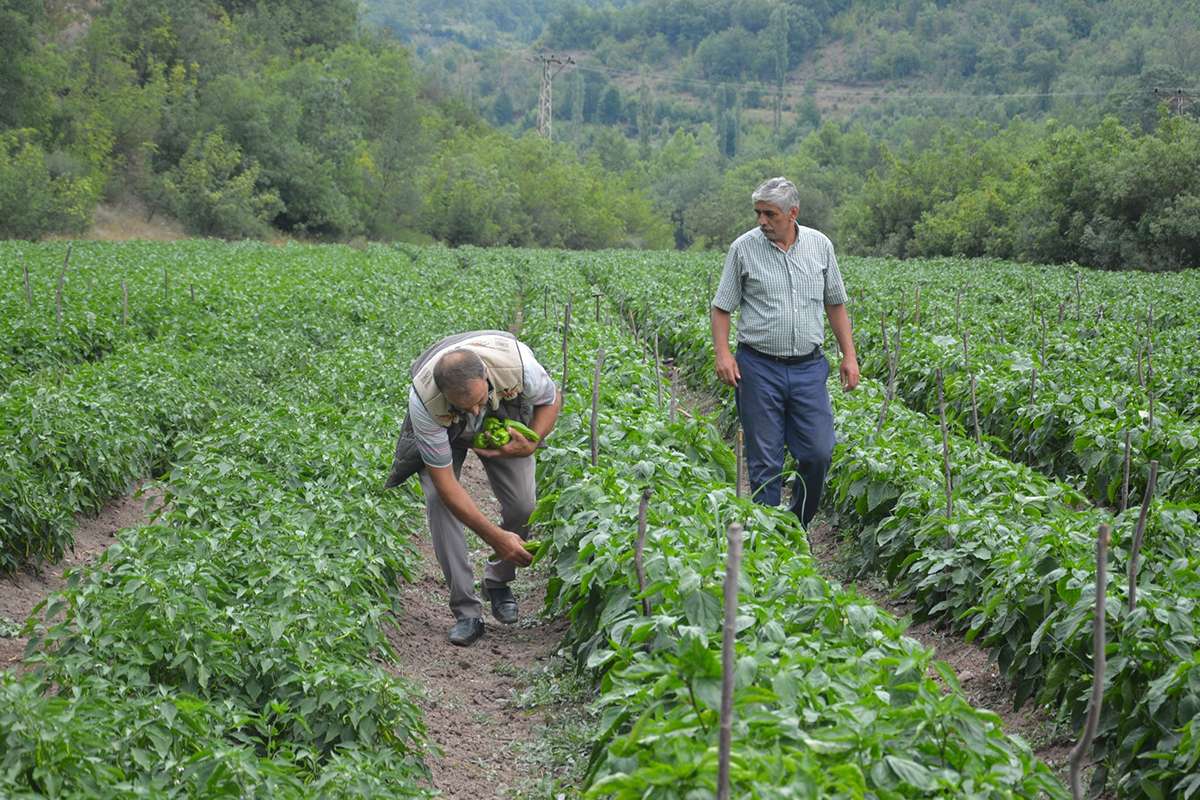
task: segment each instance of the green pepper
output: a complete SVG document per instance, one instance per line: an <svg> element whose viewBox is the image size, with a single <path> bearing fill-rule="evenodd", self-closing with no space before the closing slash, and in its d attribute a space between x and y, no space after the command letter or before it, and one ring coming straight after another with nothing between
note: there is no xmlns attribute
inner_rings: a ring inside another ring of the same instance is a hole
<svg viewBox="0 0 1200 800"><path fill-rule="evenodd" d="M505 423L507 427L518 432L527 439L535 443L539 442L540 438L538 434L530 428L518 421L513 419L506 419Z"/></svg>
<svg viewBox="0 0 1200 800"><path fill-rule="evenodd" d="M472 442L474 447L482 449L497 449L508 443L510 435L502 420L494 417L487 417L484 422L483 430L476 434Z"/></svg>

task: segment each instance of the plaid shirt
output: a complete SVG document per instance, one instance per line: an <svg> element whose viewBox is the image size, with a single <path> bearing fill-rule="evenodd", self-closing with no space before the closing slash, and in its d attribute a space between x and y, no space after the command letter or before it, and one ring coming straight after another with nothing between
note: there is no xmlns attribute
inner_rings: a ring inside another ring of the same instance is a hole
<svg viewBox="0 0 1200 800"><path fill-rule="evenodd" d="M737 326L737 341L764 353L781 357L805 356L824 341L824 305L844 305L848 300L831 241L819 231L797 225L797 237L792 246L785 252L768 240L759 227L754 228L736 239L729 249L721 280L711 305L731 313L741 305Z"/></svg>

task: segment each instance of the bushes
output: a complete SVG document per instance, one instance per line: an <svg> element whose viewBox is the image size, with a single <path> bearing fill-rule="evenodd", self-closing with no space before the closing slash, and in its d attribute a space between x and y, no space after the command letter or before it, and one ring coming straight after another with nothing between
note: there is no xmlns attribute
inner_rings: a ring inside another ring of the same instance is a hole
<svg viewBox="0 0 1200 800"><path fill-rule="evenodd" d="M35 239L48 231L74 232L84 230L90 222L91 213L98 199L98 188L93 178L53 174L47 163L47 155L39 145L32 141L31 130L16 130L0 133L0 238Z"/></svg>
<svg viewBox="0 0 1200 800"><path fill-rule="evenodd" d="M192 233L238 238L262 235L267 232L269 220L284 208L276 192L258 189L260 168L257 162L243 163L241 149L225 141L219 131L194 140L178 166L165 177L163 183L167 200L173 211Z"/></svg>
<svg viewBox="0 0 1200 800"><path fill-rule="evenodd" d="M884 175L875 174L843 210L842 221L851 248L878 254L991 256L1054 263L1072 261L1109 269L1171 270L1200 265L1200 123L1184 118L1164 118L1155 132L1141 135L1111 118L1091 130L1046 128L1032 137L1012 128L978 146L960 135L944 136L926 151L894 159Z"/></svg>

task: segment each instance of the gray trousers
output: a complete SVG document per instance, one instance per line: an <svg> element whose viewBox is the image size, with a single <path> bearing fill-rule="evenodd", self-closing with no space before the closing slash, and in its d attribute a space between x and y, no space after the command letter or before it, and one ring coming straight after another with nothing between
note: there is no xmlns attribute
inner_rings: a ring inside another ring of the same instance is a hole
<svg viewBox="0 0 1200 800"><path fill-rule="evenodd" d="M426 515L436 556L450 590L450 607L456 619L482 617L482 604L474 589L474 577L462 524L445 505L438 494L428 470L421 470L421 483L426 501ZM491 488L501 507L501 527L527 538L528 520L535 506L535 461L533 456L514 459L481 459ZM488 588L507 585L515 576L516 566L513 562L489 558L484 574L484 587ZM460 476L467 450L454 450L453 455L453 468L456 479Z"/></svg>

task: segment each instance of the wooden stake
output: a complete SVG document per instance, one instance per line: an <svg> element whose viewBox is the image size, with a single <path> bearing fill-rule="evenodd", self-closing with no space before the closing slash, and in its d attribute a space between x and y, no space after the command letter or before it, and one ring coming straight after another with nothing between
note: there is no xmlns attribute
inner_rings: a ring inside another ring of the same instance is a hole
<svg viewBox="0 0 1200 800"><path fill-rule="evenodd" d="M648 503L652 493L652 488L648 487L642 490L638 514L638 528L635 546L635 565L640 595L642 595L642 604L643 614L648 617L652 614L649 598L645 596L646 588L646 580L644 566L644 551L647 528L647 519Z"/></svg>
<svg viewBox="0 0 1200 800"><path fill-rule="evenodd" d="M662 387L661 368L658 333L656 329L654 336L654 351L655 373L655 381L657 392L657 408L661 411L663 404Z"/></svg>
<svg viewBox="0 0 1200 800"><path fill-rule="evenodd" d="M914 310L913 322L914 326L919 327L920 317L920 302L921 288L919 284L915 289Z"/></svg>
<svg viewBox="0 0 1200 800"><path fill-rule="evenodd" d="M1075 320L1077 324L1084 316L1084 278L1079 271L1075 271Z"/></svg>
<svg viewBox="0 0 1200 800"><path fill-rule="evenodd" d="M1058 307L1058 325L1062 326L1061 325L1063 321L1065 313L1065 302L1060 301Z"/></svg>
<svg viewBox="0 0 1200 800"><path fill-rule="evenodd" d="M669 402L669 411L668 418L671 423L676 422L677 412L676 381L677 374L673 360L669 360L668 365L669 389L670 387Z"/></svg>
<svg viewBox="0 0 1200 800"><path fill-rule="evenodd" d="M1145 381L1143 369L1143 350L1139 346L1137 356L1137 375L1139 387L1144 388L1145 386Z"/></svg>
<svg viewBox="0 0 1200 800"><path fill-rule="evenodd" d="M742 526L734 522L728 529L728 554L724 588L724 618L722 648L722 685L718 757L718 779L717 800L728 800L730 796L730 767L734 685L736 657L736 621L740 567L742 552Z"/></svg>
<svg viewBox="0 0 1200 800"><path fill-rule="evenodd" d="M961 331L961 303L963 294L963 290L961 286L959 286L956 293L955 308L955 319L956 331Z"/></svg>
<svg viewBox="0 0 1200 800"><path fill-rule="evenodd" d="M63 295L66 277L69 266L69 262L72 251L73 243L69 242L66 251L63 264L57 284L56 293L56 323L61 327L63 314Z"/></svg>
<svg viewBox="0 0 1200 800"><path fill-rule="evenodd" d="M936 372L936 377L938 392L939 415L943 446L944 476L944 484L946 499L946 517L950 519L953 515L952 480L950 448L945 408L943 378L942 370L938 368Z"/></svg>
<svg viewBox="0 0 1200 800"><path fill-rule="evenodd" d="M601 293L597 291L593 293L595 304L595 321L598 325L600 321L600 301Z"/></svg>
<svg viewBox="0 0 1200 800"><path fill-rule="evenodd" d="M189 290L191 302L195 304L195 295L194 284L189 284Z"/></svg>
<svg viewBox="0 0 1200 800"><path fill-rule="evenodd" d="M1103 688L1106 663L1105 654L1106 593L1107 581L1107 550L1109 542L1110 530L1109 525L1101 524L1098 532L1096 550L1096 575L1093 632L1093 684L1087 717L1082 736L1070 753L1069 762L1069 783L1074 800L1082 800L1084 796L1081 780L1082 766L1090 750L1099 722L1103 699Z"/></svg>
<svg viewBox="0 0 1200 800"><path fill-rule="evenodd" d="M545 318L549 319L550 315L549 310L549 288L547 285L544 289L544 305L543 309Z"/></svg>
<svg viewBox="0 0 1200 800"><path fill-rule="evenodd" d="M975 439L978 446L982 447L982 443L981 434L978 417L978 411L976 389L976 377L972 368L970 375L970 390L972 417L972 421Z"/></svg>
<svg viewBox="0 0 1200 800"><path fill-rule="evenodd" d="M969 331L963 329L962 334L962 346L964 361L969 361L969 351L968 347Z"/></svg>
<svg viewBox="0 0 1200 800"><path fill-rule="evenodd" d="M1044 370L1046 364L1046 329L1044 312L1041 312L1040 319L1040 362Z"/></svg>
<svg viewBox="0 0 1200 800"><path fill-rule="evenodd" d="M122 292L122 309L121 324L123 328L127 327L128 317L128 293L126 283L123 279L120 284Z"/></svg>
<svg viewBox="0 0 1200 800"><path fill-rule="evenodd" d="M744 465L744 433L739 424L736 436L735 456L736 468L735 489L736 497L739 498L743 497L742 480Z"/></svg>
<svg viewBox="0 0 1200 800"><path fill-rule="evenodd" d="M601 372L605 356L604 348L597 349L592 389L592 400L591 423L591 463L593 467L597 466L598 460L598 408Z"/></svg>
<svg viewBox="0 0 1200 800"><path fill-rule="evenodd" d="M170 288L169 273L166 267L163 268L164 281L163 298L164 302L169 301L169 292Z"/></svg>
<svg viewBox="0 0 1200 800"><path fill-rule="evenodd" d="M1037 367L1032 365L1031 370L1030 392L1029 399L1029 405L1031 413L1034 405L1037 382Z"/></svg>
<svg viewBox="0 0 1200 800"><path fill-rule="evenodd" d="M569 340L569 335L571 316L572 303L569 298L564 310L563 333L562 347L563 365L561 375L562 386L561 391L565 395L567 391Z"/></svg>
<svg viewBox="0 0 1200 800"><path fill-rule="evenodd" d="M1145 492L1143 496L1138 520L1135 529L1128 566L1128 609L1132 612L1136 605L1137 582L1140 552L1144 541L1144 534L1147 521L1149 508L1156 486L1158 467L1158 460L1150 461L1150 470Z"/></svg>
<svg viewBox="0 0 1200 800"><path fill-rule="evenodd" d="M24 258L22 256L23 283L27 307L28 305L31 309L33 305L33 297L28 267Z"/></svg>
<svg viewBox="0 0 1200 800"><path fill-rule="evenodd" d="M1131 433L1128 429L1125 431L1124 442L1123 477L1118 513L1124 512L1127 508L1129 489L1131 461Z"/></svg>

